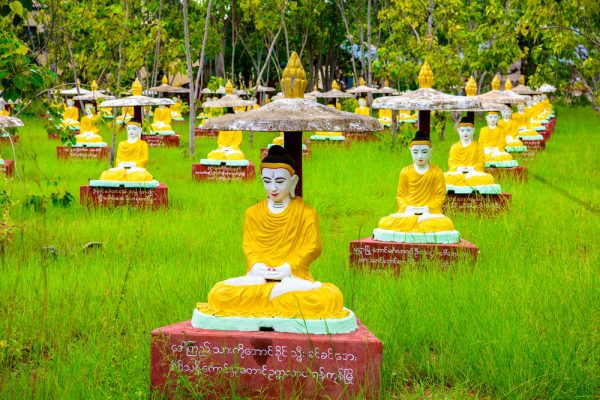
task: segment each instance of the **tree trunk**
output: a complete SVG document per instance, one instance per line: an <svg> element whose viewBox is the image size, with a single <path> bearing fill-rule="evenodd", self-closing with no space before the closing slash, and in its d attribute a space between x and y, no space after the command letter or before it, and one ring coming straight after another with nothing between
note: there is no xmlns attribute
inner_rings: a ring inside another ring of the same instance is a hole
<svg viewBox="0 0 600 400"><path fill-rule="evenodd" d="M159 60L160 53L161 33L162 6L163 2L162 0L159 1L158 20L158 24L157 39L155 50L153 66L152 72L151 83L152 87L156 86L158 70L160 65Z"/></svg>

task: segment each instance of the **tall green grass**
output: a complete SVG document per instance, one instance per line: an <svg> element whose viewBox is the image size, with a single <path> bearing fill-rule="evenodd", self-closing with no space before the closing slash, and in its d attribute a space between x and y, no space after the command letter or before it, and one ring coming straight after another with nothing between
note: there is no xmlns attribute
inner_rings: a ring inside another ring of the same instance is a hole
<svg viewBox="0 0 600 400"><path fill-rule="evenodd" d="M405 271L400 275L358 272L348 266L348 241L369 236L380 217L395 211L396 185L400 169L411 161L407 149L391 148L387 140L377 143L354 143L350 149L313 146L313 156L304 163L304 198L319 211L324 252L311 267L316 279L333 282L341 288L347 305L384 344L382 398L417 398L433 395L468 398L553 399L596 398L600 392L600 304L599 253L600 161L597 154L600 119L590 108L560 109L557 128L546 150L529 162L530 178L528 183L503 182L503 189L513 194L512 211L494 218L450 214L463 237L479 246L481 253L475 267L460 263L446 272L434 267ZM16 152L21 176L1 184L17 202L11 216L19 226L1 259L0 300L0 398L148 398L150 330L190 318L196 302L204 300L214 282L244 273L245 262L241 247L242 221L244 210L264 197L261 183L198 183L191 180L191 159L186 156L186 137L180 149L151 148L149 171L169 187L169 210L156 212L124 209L85 209L79 206L79 187L108 167L106 162L56 160L55 141L49 141L39 120L27 117ZM62 188L76 195L76 203L65 209L50 206L42 213L23 207L26 194L50 194L47 182L60 175ZM260 151L276 134L257 133L251 149L246 135L243 151L256 165ZM434 162L446 169L449 146L458 138L451 128L445 143L434 139ZM197 160L217 145L215 139L197 139ZM103 250L84 254L81 249L89 241L101 241ZM57 251L56 258L41 249L53 245ZM11 158L9 147L2 148L2 156ZM187 125L176 127L182 134Z"/></svg>

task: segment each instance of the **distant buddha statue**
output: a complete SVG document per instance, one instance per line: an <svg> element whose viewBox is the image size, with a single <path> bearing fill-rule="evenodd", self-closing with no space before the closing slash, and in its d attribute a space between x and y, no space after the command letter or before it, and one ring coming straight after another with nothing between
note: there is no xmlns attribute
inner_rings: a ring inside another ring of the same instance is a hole
<svg viewBox="0 0 600 400"><path fill-rule="evenodd" d="M495 110L491 112L488 112L486 116L487 126L480 129L479 140L479 144L483 146L486 159L486 162L498 162L513 161L513 157L505 151L506 141L504 130L498 127L499 115Z"/></svg>
<svg viewBox="0 0 600 400"><path fill-rule="evenodd" d="M172 114L171 110L163 105L161 105L154 110L153 121L151 125L152 132L157 133L174 133L171 126Z"/></svg>
<svg viewBox="0 0 600 400"><path fill-rule="evenodd" d="M218 148L208 153L207 158L211 160L245 160L245 154L239 149L243 140L243 133L239 130L234 131L219 131L217 140ZM233 86L229 80L226 85L226 95L233 95Z"/></svg>
<svg viewBox="0 0 600 400"><path fill-rule="evenodd" d="M85 113L80 122L80 134L75 136L77 144L94 143L99 143L103 142L103 138L98 134L99 130L95 124L96 120L96 116L93 115L91 108L86 108Z"/></svg>
<svg viewBox="0 0 600 400"><path fill-rule="evenodd" d="M370 110L365 99L362 98L358 100L358 107L353 111L357 114L365 116L370 116Z"/></svg>
<svg viewBox="0 0 600 400"><path fill-rule="evenodd" d="M180 121L184 119L183 118L181 112L181 108L183 104L182 100L178 97L176 97L177 101L172 105L170 107L170 112L172 119L176 121Z"/></svg>
<svg viewBox="0 0 600 400"><path fill-rule="evenodd" d="M519 131L517 127L517 123L512 119L512 111L510 108L502 109L501 114L502 118L499 120L498 125L503 131L506 141L506 149L508 150L511 148L524 148L523 142L517 138Z"/></svg>
<svg viewBox="0 0 600 400"><path fill-rule="evenodd" d="M80 125L79 120L79 109L74 106L74 101L71 99L67 99L66 105L64 109L63 114L62 126L69 127L77 129Z"/></svg>
<svg viewBox="0 0 600 400"><path fill-rule="evenodd" d="M392 110L390 109L379 109L378 119L381 124L385 126L387 126L391 125L392 121Z"/></svg>
<svg viewBox="0 0 600 400"><path fill-rule="evenodd" d="M451 146L448 162L448 172L444 173L446 185L459 186L485 186L494 184L494 178L491 174L485 173L485 161L484 148L478 142L473 140L475 129L471 120L467 118L463 118L458 125L458 132L460 141L455 143Z"/></svg>
<svg viewBox="0 0 600 400"><path fill-rule="evenodd" d="M410 150L414 163L402 169L399 180L397 197L398 211L379 220L378 228L373 231L374 240L384 241L443 243L457 243L460 239L460 235L455 229L451 220L442 213L442 208L446 195L446 186L443 171L438 167L430 163L432 152L432 143L422 131L418 131L410 144Z"/></svg>
<svg viewBox="0 0 600 400"><path fill-rule="evenodd" d="M306 320L327 318L332 319L348 317L349 313L343 306L343 296L339 289L332 284L315 281L309 269L310 265L321 253L321 239L317 212L300 198L293 195L299 178L295 173L294 160L279 146L272 146L260 165L261 177L268 197L246 210L243 227L243 250L247 260L245 275L217 283L208 293L208 303L198 303L197 309L204 317L287 318L301 318Z"/></svg>
<svg viewBox="0 0 600 400"><path fill-rule="evenodd" d="M101 175L100 180L113 181L146 182L154 180L152 176L146 169L149 158L148 144L141 139L142 130L140 124L136 122L129 122L127 126L127 140L119 143L116 158L116 163L117 167L104 171Z"/></svg>
<svg viewBox="0 0 600 400"><path fill-rule="evenodd" d="M120 115L116 117L115 122L116 124L121 125L129 123L129 122L134 116L134 109L133 105L128 107L123 107Z"/></svg>
<svg viewBox="0 0 600 400"><path fill-rule="evenodd" d="M399 117L399 121L403 123L413 123L417 121L418 119L417 115L413 114L408 110L400 110L398 115Z"/></svg>
<svg viewBox="0 0 600 400"><path fill-rule="evenodd" d="M0 116L4 116L9 117L10 115L10 110L6 108L6 101L5 103L4 99L0 98Z"/></svg>

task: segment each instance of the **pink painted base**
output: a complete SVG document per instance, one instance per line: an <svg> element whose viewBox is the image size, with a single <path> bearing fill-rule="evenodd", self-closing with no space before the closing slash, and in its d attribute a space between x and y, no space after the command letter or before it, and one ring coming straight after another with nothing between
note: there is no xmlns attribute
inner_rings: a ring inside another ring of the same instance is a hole
<svg viewBox="0 0 600 400"><path fill-rule="evenodd" d="M479 250L477 246L465 240L455 244L429 244L407 243L389 242L377 241L372 238L365 238L350 242L350 265L352 266L376 270L386 270L390 269L399 271L405 265L409 263L427 261L431 260L438 261L445 265L453 264L463 258L472 259L473 264L476 261Z"/></svg>
<svg viewBox="0 0 600 400"><path fill-rule="evenodd" d="M153 147L180 147L180 135L148 135L142 134L141 139L147 142L148 146Z"/></svg>
<svg viewBox="0 0 600 400"><path fill-rule="evenodd" d="M509 179L517 181L528 181L528 167L520 165L519 166L510 168L485 168L485 172L492 174L496 179Z"/></svg>
<svg viewBox="0 0 600 400"><path fill-rule="evenodd" d="M169 398L192 396L196 398L223 399L236 396L266 399L315 398L327 398L338 399L355 398L374 399L378 397L382 356L382 343L365 326L358 322L359 329L353 333L336 335L317 335L271 332L250 332L206 330L192 327L189 320L153 330L151 344L151 387L155 394Z"/></svg>
<svg viewBox="0 0 600 400"><path fill-rule="evenodd" d="M461 194L447 193L446 199L443 208L445 211L460 212L474 213L482 215L487 215L507 211L510 207L512 195L508 193L480 195L475 193L469 194Z"/></svg>
<svg viewBox="0 0 600 400"><path fill-rule="evenodd" d="M546 144L545 140L521 140L525 146L526 146L528 151L530 150L537 151L541 150L545 150L546 146Z"/></svg>
<svg viewBox="0 0 600 400"><path fill-rule="evenodd" d="M163 207L168 208L168 187L161 183L158 187L153 189L123 188L91 187L92 186L80 186L80 204L87 207L109 207L128 206L138 208L148 208L157 209Z"/></svg>
<svg viewBox="0 0 600 400"><path fill-rule="evenodd" d="M218 130L210 130L199 128L195 128L195 137L218 137Z"/></svg>
<svg viewBox="0 0 600 400"><path fill-rule="evenodd" d="M255 167L253 163L249 163L249 165L244 167L236 167L223 165L219 166L210 166L199 164L192 164L192 176L195 180L204 181L242 181L253 180L255 177Z"/></svg>
<svg viewBox="0 0 600 400"><path fill-rule="evenodd" d="M12 177L14 173L14 161L12 160L8 160L4 159L4 165L0 165L0 174L4 174L7 177Z"/></svg>
<svg viewBox="0 0 600 400"><path fill-rule="evenodd" d="M56 146L57 158L62 159L92 160L97 160L108 159L109 155L109 147L78 147Z"/></svg>

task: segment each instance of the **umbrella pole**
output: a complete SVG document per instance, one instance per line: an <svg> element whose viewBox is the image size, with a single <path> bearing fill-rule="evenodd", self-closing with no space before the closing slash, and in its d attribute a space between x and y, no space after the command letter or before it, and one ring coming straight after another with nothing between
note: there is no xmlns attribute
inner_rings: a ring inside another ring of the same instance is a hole
<svg viewBox="0 0 600 400"><path fill-rule="evenodd" d="M398 111L396 110L392 110L392 121L391 130L392 144L396 143L395 142L397 132L398 128Z"/></svg>
<svg viewBox="0 0 600 400"><path fill-rule="evenodd" d="M110 154L110 158L109 160L111 169L113 166L114 168L115 155L114 150L115 152L116 131L115 129L117 112L118 109L115 107L113 107L113 118L111 122L111 130L112 130Z"/></svg>
<svg viewBox="0 0 600 400"><path fill-rule="evenodd" d="M299 178L299 181L296 187L295 195L301 197L303 192L302 188L303 184L302 173L302 131L293 131L291 132L284 132L284 148L286 153L291 156L294 161L296 174Z"/></svg>
<svg viewBox="0 0 600 400"><path fill-rule="evenodd" d="M431 111L429 110L419 110L418 119L418 129L426 134L427 138L430 138L430 123Z"/></svg>

